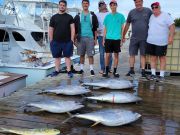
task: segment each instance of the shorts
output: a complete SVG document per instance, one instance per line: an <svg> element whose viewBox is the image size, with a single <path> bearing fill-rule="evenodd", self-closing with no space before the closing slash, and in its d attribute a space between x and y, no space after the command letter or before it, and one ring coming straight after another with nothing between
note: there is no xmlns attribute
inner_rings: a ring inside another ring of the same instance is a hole
<svg viewBox="0 0 180 135"><path fill-rule="evenodd" d="M160 46L148 43L146 50L146 54L154 56L166 56L167 52L167 45L164 46Z"/></svg>
<svg viewBox="0 0 180 135"><path fill-rule="evenodd" d="M147 42L144 40L138 40L133 38L131 39L130 40L129 51L129 55L132 56L138 55L138 50L140 50L140 55L141 55L145 56L146 52Z"/></svg>
<svg viewBox="0 0 180 135"><path fill-rule="evenodd" d="M94 45L94 39L93 38L85 37L81 37L80 41L81 42L77 44L77 54L81 56L81 55L85 56L83 55L87 54L87 56L94 56L95 52Z"/></svg>
<svg viewBox="0 0 180 135"><path fill-rule="evenodd" d="M64 42L51 41L50 46L50 48L53 58L57 58L66 57L68 58L72 56L73 54L73 43L72 41Z"/></svg>
<svg viewBox="0 0 180 135"><path fill-rule="evenodd" d="M121 52L121 47L120 49L121 45L120 47L121 41L122 40L116 40L106 39L105 42L105 52L108 53L117 53Z"/></svg>

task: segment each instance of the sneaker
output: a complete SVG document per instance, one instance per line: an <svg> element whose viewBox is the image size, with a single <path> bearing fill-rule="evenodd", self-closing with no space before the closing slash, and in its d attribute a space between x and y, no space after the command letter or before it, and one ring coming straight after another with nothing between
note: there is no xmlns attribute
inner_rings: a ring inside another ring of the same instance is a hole
<svg viewBox="0 0 180 135"><path fill-rule="evenodd" d="M120 75L117 73L113 73L114 77L119 78Z"/></svg>
<svg viewBox="0 0 180 135"><path fill-rule="evenodd" d="M112 73L112 70L109 70L109 73Z"/></svg>
<svg viewBox="0 0 180 135"><path fill-rule="evenodd" d="M126 76L130 76L135 74L135 72L131 70L126 74Z"/></svg>
<svg viewBox="0 0 180 135"><path fill-rule="evenodd" d="M108 74L104 73L103 73L102 77L104 77L108 78L109 77Z"/></svg>
<svg viewBox="0 0 180 135"><path fill-rule="evenodd" d="M95 75L94 70L91 70L90 72L92 77L93 76Z"/></svg>
<svg viewBox="0 0 180 135"><path fill-rule="evenodd" d="M145 71L142 71L141 73L141 77L143 78L147 78L146 77Z"/></svg>
<svg viewBox="0 0 180 135"><path fill-rule="evenodd" d="M157 82L164 82L165 80L165 78L161 76L160 75L157 79Z"/></svg>
<svg viewBox="0 0 180 135"><path fill-rule="evenodd" d="M81 70L77 72L80 74L83 74L84 72L85 71Z"/></svg>
<svg viewBox="0 0 180 135"><path fill-rule="evenodd" d="M52 72L50 76L53 77L57 76L60 72L56 71L53 72L53 74Z"/></svg>
<svg viewBox="0 0 180 135"><path fill-rule="evenodd" d="M152 80L150 81L154 80L158 80L157 79L156 75L151 75L147 77L147 80Z"/></svg>
<svg viewBox="0 0 180 135"><path fill-rule="evenodd" d="M73 74L70 70L68 73L68 77L71 78L73 77Z"/></svg>

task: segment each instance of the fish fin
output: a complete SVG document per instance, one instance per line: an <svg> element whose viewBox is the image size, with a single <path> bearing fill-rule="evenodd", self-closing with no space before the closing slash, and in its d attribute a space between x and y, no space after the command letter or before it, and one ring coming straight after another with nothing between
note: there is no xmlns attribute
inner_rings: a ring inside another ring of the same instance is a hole
<svg viewBox="0 0 180 135"><path fill-rule="evenodd" d="M0 128L0 132L4 132L2 133L8 132L8 129L1 127Z"/></svg>
<svg viewBox="0 0 180 135"><path fill-rule="evenodd" d="M96 122L92 125L91 126L91 127L95 126L101 122L98 121Z"/></svg>
<svg viewBox="0 0 180 135"><path fill-rule="evenodd" d="M70 117L61 122L61 124L64 124L65 123L71 119L75 117L75 115L73 115L69 112L66 113L70 116Z"/></svg>

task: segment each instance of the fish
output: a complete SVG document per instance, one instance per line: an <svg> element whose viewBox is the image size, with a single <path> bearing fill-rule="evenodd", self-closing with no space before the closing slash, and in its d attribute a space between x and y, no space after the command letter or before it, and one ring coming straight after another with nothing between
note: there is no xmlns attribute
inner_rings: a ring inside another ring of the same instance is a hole
<svg viewBox="0 0 180 135"><path fill-rule="evenodd" d="M53 113L64 113L76 110L81 108L85 106L83 105L79 102L71 101L55 100L51 100L49 101L43 101L31 103L27 104L27 106L36 107L41 109L41 111L45 111Z"/></svg>
<svg viewBox="0 0 180 135"><path fill-rule="evenodd" d="M82 86L91 86L103 88L116 89L123 89L132 88L133 86L133 85L130 81L126 80L121 80L111 79L107 79L109 80L104 80L96 82L82 83Z"/></svg>
<svg viewBox="0 0 180 135"><path fill-rule="evenodd" d="M96 100L105 102L116 103L126 103L137 102L142 100L143 99L137 96L132 94L133 93L121 92L111 92L109 93L103 94L98 96L84 97L87 99Z"/></svg>
<svg viewBox="0 0 180 135"><path fill-rule="evenodd" d="M52 93L66 95L73 95L71 96L76 95L80 95L92 92L90 90L85 88L81 86L75 86L69 85L65 87L61 86L54 89L48 89L41 92L44 93Z"/></svg>
<svg viewBox="0 0 180 135"><path fill-rule="evenodd" d="M6 133L10 133L22 135L56 135L60 134L60 131L57 129L42 128L40 129L16 129L18 128L14 129L16 128L12 129L9 129L1 127L0 130L0 132Z"/></svg>
<svg viewBox="0 0 180 135"><path fill-rule="evenodd" d="M80 118L90 120L96 122L90 127L92 127L100 123L106 126L119 126L123 125L128 124L137 120L141 117L141 114L127 110L121 109L105 109L101 110L88 113L82 114L76 114L70 117L72 118L77 117L75 118ZM64 121L65 122L68 120Z"/></svg>

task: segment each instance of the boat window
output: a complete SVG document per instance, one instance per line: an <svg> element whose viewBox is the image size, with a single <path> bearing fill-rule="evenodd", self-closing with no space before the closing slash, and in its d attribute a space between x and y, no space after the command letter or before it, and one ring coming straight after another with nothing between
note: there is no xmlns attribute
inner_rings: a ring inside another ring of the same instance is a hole
<svg viewBox="0 0 180 135"><path fill-rule="evenodd" d="M0 42L9 42L9 34L4 30L0 29Z"/></svg>
<svg viewBox="0 0 180 135"><path fill-rule="evenodd" d="M15 40L18 41L25 41L25 39L20 33L13 31L12 33Z"/></svg>
<svg viewBox="0 0 180 135"><path fill-rule="evenodd" d="M43 39L43 33L41 32L32 32L31 34L34 40L37 41L42 41Z"/></svg>

